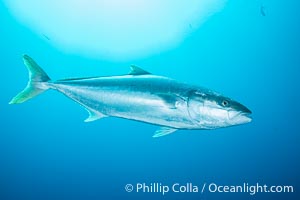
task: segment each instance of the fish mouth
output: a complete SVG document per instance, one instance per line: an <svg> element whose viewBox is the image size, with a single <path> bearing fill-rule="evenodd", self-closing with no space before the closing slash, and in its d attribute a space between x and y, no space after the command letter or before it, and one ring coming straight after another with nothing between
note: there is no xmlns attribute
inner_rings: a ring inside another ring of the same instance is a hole
<svg viewBox="0 0 300 200"><path fill-rule="evenodd" d="M229 114L229 119L233 125L248 123L252 121L252 117L251 116L252 112L249 110L245 111L247 112L243 111L235 112L231 112L227 113Z"/></svg>
<svg viewBox="0 0 300 200"><path fill-rule="evenodd" d="M239 123L243 124L244 123L248 123L252 121L252 116L251 118L252 111L246 107L242 105L240 106L240 110L237 114L236 117L239 122Z"/></svg>
<svg viewBox="0 0 300 200"><path fill-rule="evenodd" d="M241 112L240 110L240 115L243 115L250 118L252 117L250 116L252 113L252 111L245 107L244 108Z"/></svg>
<svg viewBox="0 0 300 200"><path fill-rule="evenodd" d="M252 111L245 107L244 108L241 113L244 115L247 115L248 116L252 114Z"/></svg>
<svg viewBox="0 0 300 200"><path fill-rule="evenodd" d="M241 123L239 124L248 123L252 121L252 115L251 117L252 112L249 110L251 112L241 112L241 113L237 115L238 121Z"/></svg>

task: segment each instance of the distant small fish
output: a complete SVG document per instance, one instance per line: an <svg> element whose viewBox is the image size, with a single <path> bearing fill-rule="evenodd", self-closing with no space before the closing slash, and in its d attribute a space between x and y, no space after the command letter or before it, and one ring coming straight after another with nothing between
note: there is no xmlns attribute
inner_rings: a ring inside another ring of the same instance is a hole
<svg viewBox="0 0 300 200"><path fill-rule="evenodd" d="M262 16L266 16L266 7L262 5L261 4L260 11L260 12Z"/></svg>
<svg viewBox="0 0 300 200"><path fill-rule="evenodd" d="M47 35L43 34L42 34L44 38L45 38L50 41L50 39Z"/></svg>

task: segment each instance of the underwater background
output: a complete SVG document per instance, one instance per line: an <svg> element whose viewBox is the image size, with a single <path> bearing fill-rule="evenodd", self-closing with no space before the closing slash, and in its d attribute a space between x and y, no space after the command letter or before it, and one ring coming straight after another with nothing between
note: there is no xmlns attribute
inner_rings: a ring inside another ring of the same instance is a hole
<svg viewBox="0 0 300 200"><path fill-rule="evenodd" d="M223 9L211 16L199 26L188 26L194 30L173 46L156 52L138 56L118 59L102 56L89 56L61 50L51 43L51 37L38 33L16 19L6 4L0 2L0 42L1 46L0 103L0 200L20 199L24 200L69 199L91 200L102 199L299 199L300 173L300 135L299 121L300 109L300 11L300 2L294 0L246 1L228 1ZM194 131L182 130L168 136L159 138L151 138L158 126L116 118L107 118L89 123L82 122L89 115L83 108L56 91L49 91L23 104L17 105L8 105L9 101L26 86L28 76L26 68L23 64L22 57L25 53L33 57L52 79L109 75L118 75L128 73L130 64L135 64L152 73L173 78L180 81L210 88L235 99L248 107L252 111L253 122L244 125L208 131L198 130ZM211 193L207 191L203 193L168 193L164 195L160 193L125 192L125 184L160 183L166 185L191 183L200 187L205 183L215 183L221 185L263 184L270 185L291 185L294 189L294 193L258 193L254 195L247 193Z"/></svg>

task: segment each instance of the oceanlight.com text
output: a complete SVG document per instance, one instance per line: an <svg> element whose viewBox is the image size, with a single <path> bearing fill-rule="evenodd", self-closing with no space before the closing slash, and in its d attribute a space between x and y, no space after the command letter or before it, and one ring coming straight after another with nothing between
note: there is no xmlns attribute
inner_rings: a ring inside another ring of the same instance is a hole
<svg viewBox="0 0 300 200"><path fill-rule="evenodd" d="M219 193L249 193L250 195L254 195L258 193L292 193L295 191L294 190L293 186L279 185L274 186L276 185L269 186L265 184L262 185L258 183L251 185L247 183L243 183L242 185L219 185L215 183L210 183L207 187L208 187L208 191L212 193L218 192ZM206 187L206 184L205 185L204 187Z"/></svg>

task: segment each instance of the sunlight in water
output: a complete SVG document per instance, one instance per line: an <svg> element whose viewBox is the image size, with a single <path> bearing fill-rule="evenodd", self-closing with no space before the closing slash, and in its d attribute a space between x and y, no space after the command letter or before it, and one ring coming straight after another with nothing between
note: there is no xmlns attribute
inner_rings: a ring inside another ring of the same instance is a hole
<svg viewBox="0 0 300 200"><path fill-rule="evenodd" d="M187 34L195 30L211 15L223 8L226 0L191 0L187 1L179 0L45 0L41 1L31 0L22 1L18 0L5 0L5 3L18 20L27 25L38 35L43 37L57 47L68 52L90 56L118 59L130 59L145 56L171 48L179 44Z"/></svg>

